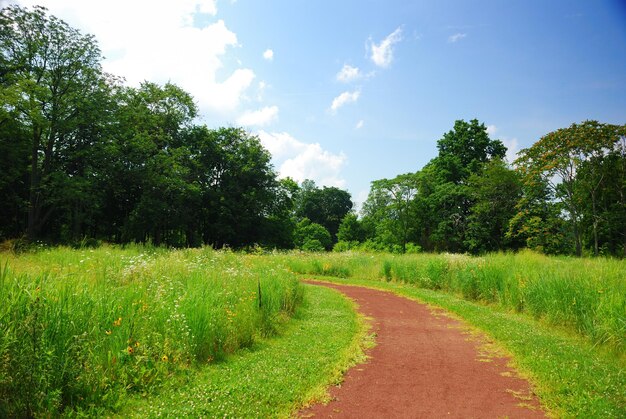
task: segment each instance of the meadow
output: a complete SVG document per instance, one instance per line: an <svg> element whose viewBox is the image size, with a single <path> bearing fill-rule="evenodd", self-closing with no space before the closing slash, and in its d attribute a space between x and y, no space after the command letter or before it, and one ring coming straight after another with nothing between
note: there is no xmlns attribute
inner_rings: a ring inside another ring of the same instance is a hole
<svg viewBox="0 0 626 419"><path fill-rule="evenodd" d="M291 316L302 299L302 287L293 273L229 252L217 252L208 248L176 251L143 246L103 247L96 249L51 248L17 255L6 253L0 255L0 399L0 417L54 415L59 412L95 412L100 408L116 408L128 394L150 394L174 376L192 374L197 366L217 362L239 349L252 346L256 339L274 335L282 323Z"/></svg>
<svg viewBox="0 0 626 419"><path fill-rule="evenodd" d="M499 253L478 257L456 254L427 254L395 255L380 253L369 254L352 252L285 255L283 261L292 271L302 274L402 283L421 288L454 294L466 300L493 305L518 313L525 313L558 329L564 329L590 340L593 344L622 355L626 352L626 260L597 258L550 257L530 251L524 251L517 253Z"/></svg>
<svg viewBox="0 0 626 419"><path fill-rule="evenodd" d="M626 350L626 261L611 259L583 259L545 256L530 252L473 257L449 254L425 254L265 252L246 254L208 248L177 250L135 245L121 247L106 245L94 249L42 248L19 254L0 252L0 416L183 416L198 414L217 416L288 416L311 401L323 398L325 386L340 379L340 373L358 357L367 337L366 328L357 318L353 306L335 292L301 284L300 277L311 277L381 288L445 308L484 332L513 355L516 363L534 384L542 401L558 416L612 416L626 413L624 362Z"/></svg>

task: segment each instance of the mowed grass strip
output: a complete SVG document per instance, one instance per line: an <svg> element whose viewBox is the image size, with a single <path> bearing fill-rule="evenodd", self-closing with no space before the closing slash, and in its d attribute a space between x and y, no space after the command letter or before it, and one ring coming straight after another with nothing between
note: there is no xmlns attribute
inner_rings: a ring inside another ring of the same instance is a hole
<svg viewBox="0 0 626 419"><path fill-rule="evenodd" d="M385 290L435 306L440 307L464 320L484 333L513 357L513 366L531 382L543 405L549 409L551 416L558 417L611 418L626 417L626 363L624 358L612 352L600 350L590 342L565 330L556 329L527 315L511 312L493 305L485 305L468 301L450 294L392 282L388 283L368 280L350 279L323 276L307 277L319 280L351 285L356 285Z"/></svg>
<svg viewBox="0 0 626 419"><path fill-rule="evenodd" d="M220 362L203 367L184 384L174 381L164 386L157 396L133 400L119 413L119 417L289 417L299 409L313 402L324 400L329 385L340 382L346 369L364 359L362 345L367 339L367 325L356 313L354 304L336 291L321 287L305 285L304 302L282 332L279 337L260 341L250 348L241 350Z"/></svg>

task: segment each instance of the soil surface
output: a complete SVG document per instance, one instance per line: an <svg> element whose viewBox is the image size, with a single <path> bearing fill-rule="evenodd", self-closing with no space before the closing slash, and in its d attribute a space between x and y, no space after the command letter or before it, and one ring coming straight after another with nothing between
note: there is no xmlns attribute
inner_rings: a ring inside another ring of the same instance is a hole
<svg viewBox="0 0 626 419"><path fill-rule="evenodd" d="M509 359L496 352L486 338L471 332L469 328L459 321L448 317L445 312L387 292L358 287L306 281L311 284L327 286L339 290L358 304L360 312L371 319L376 346L368 351L369 360L348 370L342 385L330 389L331 401L326 405L315 405L298 413L300 417L349 418L523 418L546 417L528 382L517 376L514 370L508 366Z"/></svg>

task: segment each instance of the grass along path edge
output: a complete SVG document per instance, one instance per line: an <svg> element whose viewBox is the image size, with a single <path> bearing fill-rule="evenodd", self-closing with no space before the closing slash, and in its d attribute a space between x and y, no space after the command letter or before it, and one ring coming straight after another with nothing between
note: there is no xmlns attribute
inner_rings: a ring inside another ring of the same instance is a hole
<svg viewBox="0 0 626 419"><path fill-rule="evenodd" d="M302 278L385 290L443 309L464 321L491 339L512 357L513 367L529 380L542 403L553 417L626 417L626 366L623 358L599 350L582 338L548 326L528 316L509 312L495 307L468 301L450 294L419 288L409 285L391 282L375 282L370 280L348 279L324 276L301 275Z"/></svg>
<svg viewBox="0 0 626 419"><path fill-rule="evenodd" d="M340 383L346 370L352 366L365 360L364 349L372 344L368 325L364 318L358 314L354 303L335 290L317 286L305 285L305 296L302 305L278 337L262 340L254 344L253 348L240 350L223 361L205 366L191 376L186 383L172 382L164 385L157 396L131 399L117 415L121 417L288 417L294 415L298 410L311 404L325 400L328 396L327 390L331 385Z"/></svg>

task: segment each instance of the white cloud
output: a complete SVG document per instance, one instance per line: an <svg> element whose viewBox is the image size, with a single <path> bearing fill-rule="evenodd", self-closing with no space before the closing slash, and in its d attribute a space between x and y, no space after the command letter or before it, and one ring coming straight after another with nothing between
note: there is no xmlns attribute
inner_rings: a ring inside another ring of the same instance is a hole
<svg viewBox="0 0 626 419"><path fill-rule="evenodd" d="M372 41L370 46L371 52L371 59L377 66L385 68L389 66L393 59L393 45L401 41L402 39L402 31L401 27L399 27L384 39L377 45Z"/></svg>
<svg viewBox="0 0 626 419"><path fill-rule="evenodd" d="M519 144L517 138L512 138L514 139L502 139L503 144L507 147L506 158L507 161L512 164L516 158L517 153L519 150Z"/></svg>
<svg viewBox="0 0 626 419"><path fill-rule="evenodd" d="M465 33L457 33L448 37L448 42L451 43L455 43L460 40L466 37L468 35Z"/></svg>
<svg viewBox="0 0 626 419"><path fill-rule="evenodd" d="M497 127L494 125L489 125L486 127L486 131L487 133L490 137L494 136L497 131Z"/></svg>
<svg viewBox="0 0 626 419"><path fill-rule="evenodd" d="M272 61L274 56L274 53L272 49L266 49L263 54L263 58L268 61Z"/></svg>
<svg viewBox="0 0 626 419"><path fill-rule="evenodd" d="M111 0L105 1L63 0L21 0L22 5L40 4L50 9L51 14L61 18L85 33L91 33L95 35L106 59L103 63L104 70L119 76L125 77L128 83L135 86L145 80L162 83L171 81L192 94L202 110L224 113L234 111L239 105L255 77L253 70L245 68L236 69L222 77L217 76L218 71L223 69L222 57L232 48L239 46L236 34L227 28L223 20L218 20L200 27L194 26L198 14L212 17L217 15L216 0L180 0L176 1L152 0Z"/></svg>
<svg viewBox="0 0 626 419"><path fill-rule="evenodd" d="M341 107L349 103L355 102L359 99L360 95L360 90L355 90L357 91L349 92L347 91L342 93L338 96L334 98L331 107L331 111L335 112Z"/></svg>
<svg viewBox="0 0 626 419"><path fill-rule="evenodd" d="M276 106L272 106L270 107L265 107L261 109L254 111L247 111L237 119L237 124L244 126L265 126L273 122L278 119L279 108Z"/></svg>
<svg viewBox="0 0 626 419"><path fill-rule="evenodd" d="M359 120L355 126L355 130L356 128L357 130L362 128L364 124L364 120Z"/></svg>
<svg viewBox="0 0 626 419"><path fill-rule="evenodd" d="M268 133L261 130L258 135L264 147L272 154L274 163L279 169L280 178L290 177L299 182L308 179L312 179L320 186L333 186L344 188L346 184L340 173L348 157L343 153L335 154L323 149L319 143L306 143L298 140L286 132L278 133Z"/></svg>
<svg viewBox="0 0 626 419"><path fill-rule="evenodd" d="M338 81L346 83L359 79L362 75L358 67L353 67L345 63L341 70L337 73L336 78Z"/></svg>

